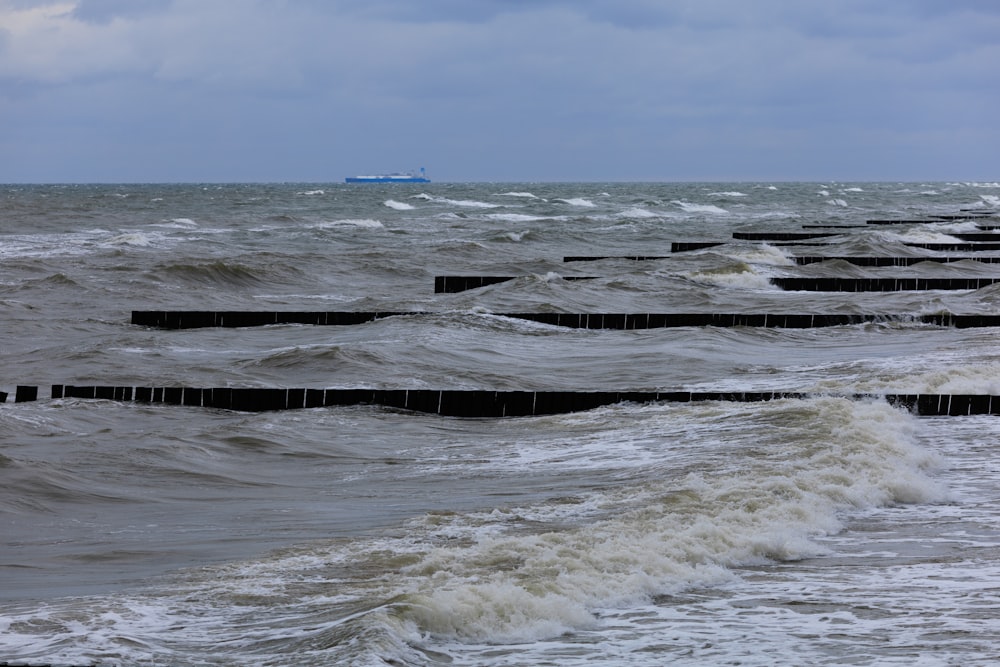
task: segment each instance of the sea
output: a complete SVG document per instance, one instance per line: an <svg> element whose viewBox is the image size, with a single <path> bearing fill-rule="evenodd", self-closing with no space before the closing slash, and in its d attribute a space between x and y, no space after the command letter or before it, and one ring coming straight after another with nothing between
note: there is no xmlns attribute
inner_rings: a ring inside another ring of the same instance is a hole
<svg viewBox="0 0 1000 667"><path fill-rule="evenodd" d="M955 242L957 234L978 233L1000 206L1000 182L739 183L122 184L0 185L0 389L10 395L0 407L0 664L118 666L763 665L992 665L1000 662L1000 424L998 416L919 416L877 398L880 393L1000 394L998 329L933 326L905 316L938 313L997 314L1000 284L976 290L829 292L780 290L775 277L1000 277L1000 267L974 259L1000 256L999 251L947 252L908 244ZM51 396L50 386L60 385L628 391L802 392L803 396L769 401L626 402L566 414L498 418L450 417L367 404L258 412ZM504 315L522 313L872 313L904 317L822 328L690 327L627 330L562 328ZM132 310L386 311L408 313L349 326L284 325L166 330L131 324ZM797 256L965 256L971 259L871 268L840 259L797 265ZM435 293L436 276L509 275L512 280L453 293ZM795 244L734 238L737 232L799 233L808 228L833 235ZM38 400L14 402L20 385L38 387ZM719 242L713 246L672 253L678 242ZM919 222L869 226L878 218Z"/></svg>

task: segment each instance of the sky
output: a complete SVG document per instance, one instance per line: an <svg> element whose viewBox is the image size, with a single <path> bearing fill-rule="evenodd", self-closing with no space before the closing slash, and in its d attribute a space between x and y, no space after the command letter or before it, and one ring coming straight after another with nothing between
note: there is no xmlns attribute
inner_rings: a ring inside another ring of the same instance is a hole
<svg viewBox="0 0 1000 667"><path fill-rule="evenodd" d="M346 175L426 168L430 179L447 182L632 181L1000 181L1000 0L0 0L0 182L342 182Z"/></svg>

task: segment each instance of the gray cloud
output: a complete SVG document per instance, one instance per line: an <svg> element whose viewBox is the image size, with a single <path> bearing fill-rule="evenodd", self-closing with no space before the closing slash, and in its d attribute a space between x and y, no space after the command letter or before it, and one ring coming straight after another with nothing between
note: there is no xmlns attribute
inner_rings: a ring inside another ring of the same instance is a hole
<svg viewBox="0 0 1000 667"><path fill-rule="evenodd" d="M17 159L0 165L1 180L326 180L359 170L394 169L427 163L439 178L563 180L746 178L970 178L993 168L980 147L998 138L990 113L997 103L1000 9L975 0L845 0L836 4L811 0L702 0L665 3L652 0L421 0L322 1L130 0L0 1L0 146Z"/></svg>

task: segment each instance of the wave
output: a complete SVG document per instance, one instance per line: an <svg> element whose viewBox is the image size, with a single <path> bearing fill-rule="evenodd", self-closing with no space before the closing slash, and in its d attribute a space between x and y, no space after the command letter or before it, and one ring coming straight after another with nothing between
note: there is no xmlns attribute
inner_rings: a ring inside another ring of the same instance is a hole
<svg viewBox="0 0 1000 667"><path fill-rule="evenodd" d="M776 289L771 283L767 276L756 271L749 265L743 262L738 262L719 267L692 272L686 275L692 281L730 288L773 291Z"/></svg>
<svg viewBox="0 0 1000 667"><path fill-rule="evenodd" d="M446 198L436 197L424 194L414 196L433 203L446 204L456 206L474 208L498 208L502 205L473 200L455 200Z"/></svg>
<svg viewBox="0 0 1000 667"><path fill-rule="evenodd" d="M623 211L616 215L623 218L634 218L632 219L640 218L645 219L662 217L662 215L639 207L633 207Z"/></svg>
<svg viewBox="0 0 1000 667"><path fill-rule="evenodd" d="M944 499L948 492L930 477L940 462L913 442L913 418L884 406L833 399L767 406L757 419L782 426L760 436L761 423L742 436L728 432L726 438L751 441L760 456L717 468L709 475L696 468L679 478L543 507L515 508L441 521L434 529L451 536L456 545L440 544L400 570L412 588L380 615L385 623L403 622L409 637L449 637L465 642L530 642L595 625L593 610L731 580L734 566L805 558L826 552L811 538L840 531L842 514L861 508ZM737 408L705 406L701 415L706 419L742 421ZM662 437L684 438L685 433L664 417ZM656 413L677 417L681 411L633 407L645 419ZM522 534L518 527L525 523L554 528ZM595 520L573 527L590 514ZM771 457L779 457L783 464L775 468Z"/></svg>
<svg viewBox="0 0 1000 667"><path fill-rule="evenodd" d="M584 207L595 207L596 205L591 201L587 199L583 198L570 198L568 199L555 199L554 201L562 202L573 206Z"/></svg>
<svg viewBox="0 0 1000 667"><path fill-rule="evenodd" d="M504 192L506 193L501 193L497 196L504 196L524 198L534 199L538 199L538 197L532 193L528 192Z"/></svg>
<svg viewBox="0 0 1000 667"><path fill-rule="evenodd" d="M730 214L727 210L713 205L697 204L679 200L675 200L671 202L679 207L686 212L691 213L705 213L725 215Z"/></svg>
<svg viewBox="0 0 1000 667"><path fill-rule="evenodd" d="M397 210L412 210L415 208L413 205L402 202L396 201L391 199L384 202L384 206Z"/></svg>
<svg viewBox="0 0 1000 667"><path fill-rule="evenodd" d="M280 282L289 276L293 279L301 280L301 271L287 264L255 267L231 260L218 260L202 263L175 263L155 268L150 275L160 281L162 275L189 283L230 286L257 286L273 282Z"/></svg>
<svg viewBox="0 0 1000 667"><path fill-rule="evenodd" d="M319 223L310 227L317 229L324 229L349 226L364 228L384 228L383 223L378 220L372 219L343 219Z"/></svg>
<svg viewBox="0 0 1000 667"><path fill-rule="evenodd" d="M539 216L523 214L508 213L486 214L487 219L510 222L533 222L545 220L556 220L560 219L559 217L547 216Z"/></svg>
<svg viewBox="0 0 1000 667"><path fill-rule="evenodd" d="M193 227L198 227L198 223L189 218L173 218L164 222L156 223L151 223L147 226L154 227L159 227L177 229L189 229Z"/></svg>
<svg viewBox="0 0 1000 667"><path fill-rule="evenodd" d="M105 241L105 245L121 246L119 245L142 246L148 246L152 245L152 239L148 236L144 234L136 232L131 232L118 235Z"/></svg>
<svg viewBox="0 0 1000 667"><path fill-rule="evenodd" d="M426 664L428 655L441 655L458 664L469 664L459 657L486 643L498 650L504 644L556 639L565 633L603 627L602 610L631 609L664 596L740 581L739 567L804 559L829 552L816 538L838 533L853 514L896 504L948 501L950 492L932 477L943 465L936 455L916 444L917 419L885 404L833 399L772 402L750 408L739 404L619 405L588 413L512 422L505 427L553 435L531 437L508 456L487 457L482 466L506 466L514 476L537 463L571 472L579 466L619 468L625 483L536 503L461 512L429 512L409 521L400 534L290 547L258 559L187 571L176 583L162 582L153 592L52 602L43 611L10 609L0 646L6 654L44 655L57 662L79 662L97 647L131 664L188 657L199 651L234 664L280 661L293 653L302 663ZM585 437L595 419L630 425L626 435L615 429ZM261 446L257 438L233 441L233 448ZM621 451L634 452L633 460L618 465ZM684 454L696 447L699 457Z"/></svg>

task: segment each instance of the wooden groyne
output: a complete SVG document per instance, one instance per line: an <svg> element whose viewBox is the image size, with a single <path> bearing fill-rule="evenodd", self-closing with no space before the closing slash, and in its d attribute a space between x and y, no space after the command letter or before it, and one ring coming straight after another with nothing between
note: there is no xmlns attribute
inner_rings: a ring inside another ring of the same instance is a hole
<svg viewBox="0 0 1000 667"><path fill-rule="evenodd" d="M101 399L113 401L209 408L249 412L359 405L369 405L456 417L481 418L550 415L577 412L623 403L686 403L712 401L733 402L755 402L832 397L853 400L880 400L922 416L958 416L1000 414L1000 396L989 395L911 394L832 394L801 392L577 391L519 391L337 388L215 388L52 385L51 398Z"/></svg>
<svg viewBox="0 0 1000 667"><path fill-rule="evenodd" d="M570 328L627 330L680 327L708 327L819 328L881 322L911 323L961 328L1000 326L1000 315L962 315L947 313L928 314L800 313L491 313L493 315ZM288 311L282 312L222 311L133 311L131 321L135 325L166 329L184 329L213 327L226 328L265 326L280 324L296 324L326 326L345 326L362 324L389 317L435 315L425 311L397 311L363 312L341 311L319 312Z"/></svg>
<svg viewBox="0 0 1000 667"><path fill-rule="evenodd" d="M877 292L939 290L976 290L1000 282L1000 278L815 278L793 277L778 277L770 279L773 284L785 290L792 291L847 292Z"/></svg>
<svg viewBox="0 0 1000 667"><path fill-rule="evenodd" d="M975 256L977 255L960 256L834 256L810 255L812 256L793 256L788 259L800 265L830 261L840 261L860 266L887 267L909 266L923 262L940 263L951 263L963 261L974 261L987 264L1000 263L1000 256ZM582 262L606 260L650 261L668 259L669 255L599 255L595 256L563 256L563 262Z"/></svg>
<svg viewBox="0 0 1000 667"><path fill-rule="evenodd" d="M1000 278L849 278L775 277L770 279L773 284L782 289L792 291L845 292L879 292L933 290L975 290L1000 282ZM455 293L478 288L487 285L515 280L517 276L437 276L435 280L435 293ZM592 277L567 277L566 280L595 279Z"/></svg>
<svg viewBox="0 0 1000 667"><path fill-rule="evenodd" d="M1000 263L1000 257L984 256L898 256L894 257L890 256L797 256L791 258L795 263L801 265L831 261L839 261L859 266L880 267L892 267L911 266L922 262L939 263L953 263L963 261L973 261L985 264Z"/></svg>

